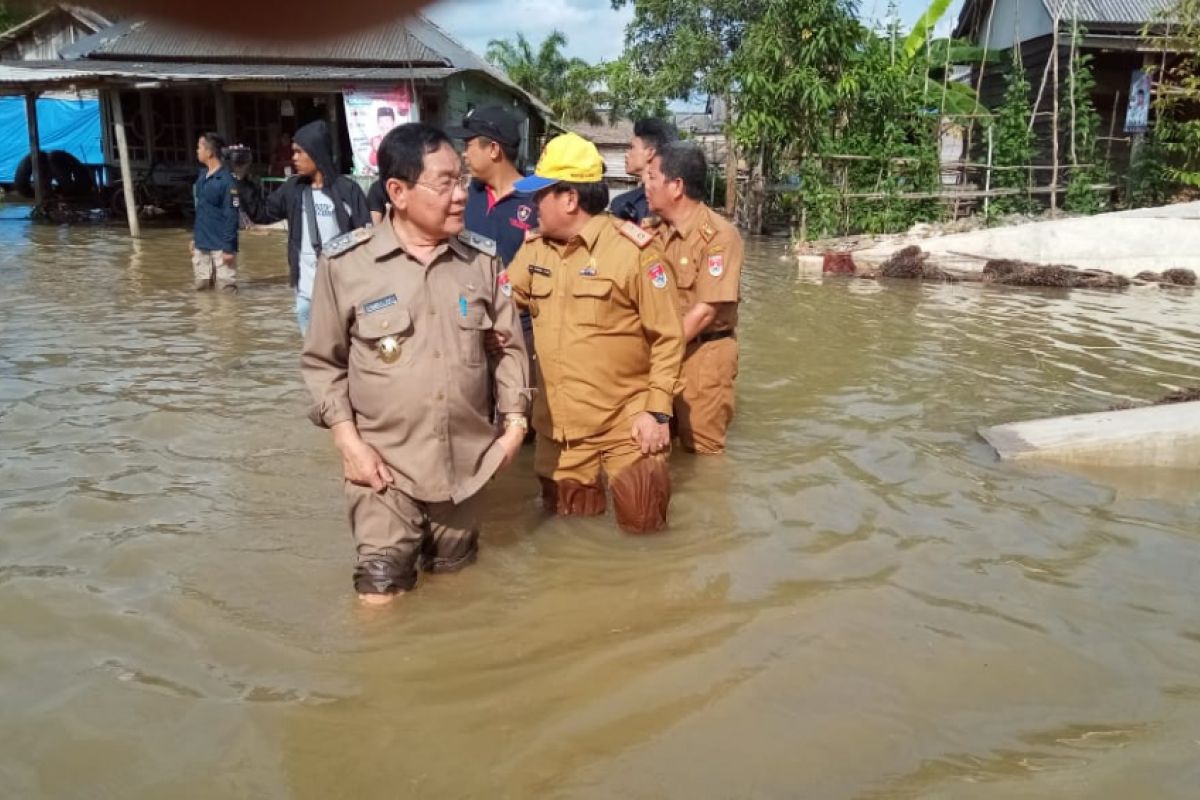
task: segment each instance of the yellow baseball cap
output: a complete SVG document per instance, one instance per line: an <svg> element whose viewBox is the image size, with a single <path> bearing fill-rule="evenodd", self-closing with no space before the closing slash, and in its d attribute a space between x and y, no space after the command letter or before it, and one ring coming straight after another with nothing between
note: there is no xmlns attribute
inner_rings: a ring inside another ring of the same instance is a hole
<svg viewBox="0 0 1200 800"><path fill-rule="evenodd" d="M536 192L561 181L577 183L589 183L602 181L604 173L604 161L593 143L574 133L565 133L548 142L538 162L533 175L517 181L514 188L522 192Z"/></svg>

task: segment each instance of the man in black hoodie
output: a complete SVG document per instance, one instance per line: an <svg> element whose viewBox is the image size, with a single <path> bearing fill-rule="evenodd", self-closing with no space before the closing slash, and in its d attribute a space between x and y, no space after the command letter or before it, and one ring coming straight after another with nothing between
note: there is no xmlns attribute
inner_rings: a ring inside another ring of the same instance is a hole
<svg viewBox="0 0 1200 800"><path fill-rule="evenodd" d="M318 120L303 126L293 136L293 164L296 174L268 198L262 218L255 221L266 223L287 219L289 232L288 248L289 284L296 292L296 316L302 335L307 332L317 261L325 244L337 236L371 224L371 217L365 194L354 180L338 173L333 164L331 139L326 122Z"/></svg>

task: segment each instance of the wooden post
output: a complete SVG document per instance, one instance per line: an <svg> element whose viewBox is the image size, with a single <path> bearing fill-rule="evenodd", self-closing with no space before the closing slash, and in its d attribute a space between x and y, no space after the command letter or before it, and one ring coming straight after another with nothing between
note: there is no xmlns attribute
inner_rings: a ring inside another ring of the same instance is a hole
<svg viewBox="0 0 1200 800"><path fill-rule="evenodd" d="M134 195L133 177L131 168L120 92L113 92L113 109L114 129L118 151L127 218L131 237L140 239L140 229Z"/></svg>
<svg viewBox="0 0 1200 800"><path fill-rule="evenodd" d="M329 110L329 121L333 152L333 160L335 168L341 173L351 172L353 169L347 170L342 164L340 125L340 116L341 95L331 94L326 97Z"/></svg>
<svg viewBox="0 0 1200 800"><path fill-rule="evenodd" d="M1058 207L1058 188L1060 168L1060 96L1061 92L1060 73L1060 17L1056 14L1054 18L1054 29L1052 43L1053 51L1051 64L1053 80L1052 109L1052 132L1051 141L1052 163L1050 194L1050 207L1051 217L1057 216Z"/></svg>
<svg viewBox="0 0 1200 800"><path fill-rule="evenodd" d="M41 168L40 157L40 136L36 105L37 94L33 91L25 94L25 102L34 193L35 207L40 210L45 200L47 177Z"/></svg>
<svg viewBox="0 0 1200 800"><path fill-rule="evenodd" d="M992 177L993 155L993 125L987 126L987 163L985 177L984 213L985 221L989 215L990 202L990 196Z"/></svg>

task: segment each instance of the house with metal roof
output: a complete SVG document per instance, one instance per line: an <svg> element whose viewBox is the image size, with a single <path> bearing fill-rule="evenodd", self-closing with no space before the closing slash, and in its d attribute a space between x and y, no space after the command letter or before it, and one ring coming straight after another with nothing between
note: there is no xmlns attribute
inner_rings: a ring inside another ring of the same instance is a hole
<svg viewBox="0 0 1200 800"><path fill-rule="evenodd" d="M113 23L105 15L87 8L68 4L57 4L45 7L22 22L0 33L0 61L26 60L31 61L57 59L63 48Z"/></svg>
<svg viewBox="0 0 1200 800"><path fill-rule="evenodd" d="M280 147L281 136L314 119L326 119L336 132L335 160L344 172L368 178L373 168L366 154L389 124L419 119L437 125L455 124L473 107L499 103L523 121L522 154L527 158L535 154L552 116L552 110L425 17L416 15L383 21L367 30L323 41L265 43L230 35L216 35L178 28L159 21L129 19L107 26L61 50L61 58L0 64L0 93L32 96L52 90L97 90L101 101L104 157L110 165L119 162L119 138L125 138L129 171L165 179L173 172L194 176L194 146L200 134L211 129L252 149L260 174L270 170L271 153Z"/></svg>
<svg viewBox="0 0 1200 800"><path fill-rule="evenodd" d="M1088 57L1095 81L1092 99L1101 118L1101 149L1116 177L1127 171L1132 147L1152 122L1148 68L1170 66L1179 55L1164 50L1162 34L1166 26L1165 14L1172 0L966 0L957 21L954 36L1006 54L994 64L975 65L970 81L980 87L980 102L992 109L1002 104L1006 74L1014 55L1018 56L1036 99L1040 94L1035 127L1044 150L1050 151L1053 101L1057 93L1061 108L1069 106L1069 69L1074 33L1078 33L1077 49ZM1060 136L1065 136L1066 112L1061 112Z"/></svg>

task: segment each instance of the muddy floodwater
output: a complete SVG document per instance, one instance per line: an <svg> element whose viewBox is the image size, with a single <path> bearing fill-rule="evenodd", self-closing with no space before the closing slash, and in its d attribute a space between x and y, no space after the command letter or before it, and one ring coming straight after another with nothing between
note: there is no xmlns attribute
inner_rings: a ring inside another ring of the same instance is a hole
<svg viewBox="0 0 1200 800"><path fill-rule="evenodd" d="M308 424L282 236L244 236L240 297L193 293L184 231L151 229L135 248L118 228L53 228L4 218L0 231L0 798L1198 798L1200 785L1200 473L1141 470L1083 472L1000 464L974 431L981 425L1094 410L1200 383L1200 294L1157 290L1067 293L802 278L779 242L752 242L746 273L737 417L727 458L675 457L671 531L651 539L620 536L610 520L546 520L539 511L529 452L488 488L490 515L479 563L466 573L423 581L418 591L383 613L358 609L349 582L352 558L337 461L327 434Z"/></svg>

